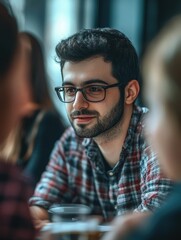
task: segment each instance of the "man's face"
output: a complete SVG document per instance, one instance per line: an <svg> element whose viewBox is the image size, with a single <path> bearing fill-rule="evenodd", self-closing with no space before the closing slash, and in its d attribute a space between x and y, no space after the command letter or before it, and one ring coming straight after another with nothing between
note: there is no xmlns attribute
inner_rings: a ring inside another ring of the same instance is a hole
<svg viewBox="0 0 181 240"><path fill-rule="evenodd" d="M74 102L66 104L66 108L69 120L75 131L78 136L83 137L95 137L106 131L110 129L119 122L122 118L124 106L124 102L120 100L120 91L118 87L114 87L106 90L106 96L104 100L96 103L87 101L82 94L82 92L78 91L75 98ZM113 84L118 83L116 79L113 77L111 72L112 68L111 63L105 62L102 57L93 57L80 62L66 62L63 69L63 85L67 87L72 87L81 88L87 86L97 85L102 86L107 86Z"/></svg>

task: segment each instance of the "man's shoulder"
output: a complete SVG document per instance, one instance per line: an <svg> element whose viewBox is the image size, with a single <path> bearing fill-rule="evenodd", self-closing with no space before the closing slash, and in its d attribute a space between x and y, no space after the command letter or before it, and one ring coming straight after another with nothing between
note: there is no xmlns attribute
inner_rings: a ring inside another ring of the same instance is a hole
<svg viewBox="0 0 181 240"><path fill-rule="evenodd" d="M83 141L83 138L78 137L75 132L73 128L70 126L68 127L67 127L62 136L62 138L66 139L70 139L68 138L73 139L79 141Z"/></svg>
<svg viewBox="0 0 181 240"><path fill-rule="evenodd" d="M58 143L64 148L69 149L78 149L80 147L82 148L83 146L84 138L81 138L77 136L73 128L71 126L69 127L65 130Z"/></svg>

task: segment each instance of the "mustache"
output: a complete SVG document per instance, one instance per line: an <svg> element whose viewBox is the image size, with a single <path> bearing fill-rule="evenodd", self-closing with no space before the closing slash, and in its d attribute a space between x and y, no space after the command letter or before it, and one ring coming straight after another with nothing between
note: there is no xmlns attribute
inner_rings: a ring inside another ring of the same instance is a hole
<svg viewBox="0 0 181 240"><path fill-rule="evenodd" d="M94 115L98 116L99 115L97 111L92 111L85 109L81 109L83 110L77 110L71 113L70 115L71 117L75 117L81 115Z"/></svg>

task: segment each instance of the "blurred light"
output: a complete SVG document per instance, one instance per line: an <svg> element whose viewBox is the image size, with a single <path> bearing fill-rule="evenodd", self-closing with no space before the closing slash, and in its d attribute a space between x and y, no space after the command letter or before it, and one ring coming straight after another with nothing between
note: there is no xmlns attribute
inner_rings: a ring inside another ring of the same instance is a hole
<svg viewBox="0 0 181 240"><path fill-rule="evenodd" d="M132 41L132 42L137 51L138 55L139 54L141 46L140 47L141 41L142 26L143 20L143 1L145 0L114 0L112 1L111 14L112 18L111 19L111 27L118 29L128 36L127 37Z"/></svg>
<svg viewBox="0 0 181 240"><path fill-rule="evenodd" d="M46 11L46 18L45 41L45 47L47 62L47 69L51 79L51 87L52 97L58 110L60 111L67 121L67 118L65 112L64 104L61 103L57 98L54 92L54 86L61 86L61 79L60 66L55 60L56 57L55 48L58 42L76 32L78 29L77 23L78 1L72 0L47 0Z"/></svg>
<svg viewBox="0 0 181 240"><path fill-rule="evenodd" d="M21 31L24 28L25 22L24 12L25 0L9 0L9 2L13 10L13 12L17 20L19 28Z"/></svg>

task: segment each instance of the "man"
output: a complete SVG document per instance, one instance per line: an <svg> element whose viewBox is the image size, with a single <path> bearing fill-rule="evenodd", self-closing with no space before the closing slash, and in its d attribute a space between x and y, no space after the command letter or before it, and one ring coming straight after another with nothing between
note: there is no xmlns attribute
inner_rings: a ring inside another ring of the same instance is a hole
<svg viewBox="0 0 181 240"><path fill-rule="evenodd" d="M144 117L147 109L136 106L135 102L140 89L138 81L139 70L137 54L129 39L122 33L117 30L107 28L82 30L57 45L56 51L60 61L63 83L61 87L56 88L59 99L66 104L67 113L72 127L67 130L54 149L48 166L30 201L33 216L38 227L42 226L42 220L48 219L47 209L54 203L81 203L90 206L93 214L101 215L105 220L109 220L118 214L123 214L129 211L151 211L158 207L171 189L172 183L161 174L155 154L144 138Z"/></svg>

